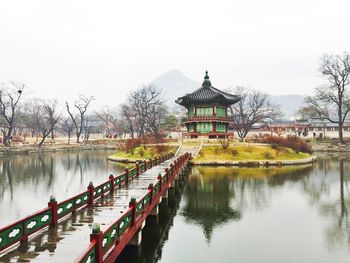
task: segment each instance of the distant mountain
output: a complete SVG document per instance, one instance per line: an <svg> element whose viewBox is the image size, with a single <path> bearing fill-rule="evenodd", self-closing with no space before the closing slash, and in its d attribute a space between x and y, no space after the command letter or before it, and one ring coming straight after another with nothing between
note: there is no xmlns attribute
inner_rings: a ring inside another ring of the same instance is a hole
<svg viewBox="0 0 350 263"><path fill-rule="evenodd" d="M184 75L180 70L172 70L167 72L156 79L152 81L152 84L160 87L163 91L163 96L166 101L166 103L169 107L174 108L175 104L175 100L179 97L192 92L200 87L201 87L201 83L193 80ZM282 110L285 115L284 117L289 119L294 118L298 109L303 105L305 96L301 95L270 95L271 101L275 103L280 104Z"/></svg>
<svg viewBox="0 0 350 263"><path fill-rule="evenodd" d="M177 70L172 70L162 75L153 81L152 80L152 84L162 89L163 91L163 96L169 106L172 107L175 105L175 101L178 97L183 96L187 93L190 93L202 86L200 83L193 80L184 75L181 71Z"/></svg>

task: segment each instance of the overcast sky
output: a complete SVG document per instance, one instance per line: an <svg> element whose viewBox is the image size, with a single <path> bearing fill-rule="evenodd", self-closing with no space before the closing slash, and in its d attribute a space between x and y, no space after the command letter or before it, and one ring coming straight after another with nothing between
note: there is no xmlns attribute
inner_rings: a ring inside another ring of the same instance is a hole
<svg viewBox="0 0 350 263"><path fill-rule="evenodd" d="M2 0L0 4L0 83L9 80L21 81L27 84L30 96L41 97L56 97L61 100L72 99L79 94L93 95L96 99L95 105L117 105L124 100L128 91L151 81L169 70L178 69L194 80L201 82L205 70L209 70L211 79L215 87L224 89L229 86L244 85L273 94L312 94L314 87L323 82L318 71L319 57L324 53L340 53L350 49L350 1L295 0L287 1L282 0L200 1L181 0L171 1L162 0L156 1L86 1L61 1Z"/></svg>

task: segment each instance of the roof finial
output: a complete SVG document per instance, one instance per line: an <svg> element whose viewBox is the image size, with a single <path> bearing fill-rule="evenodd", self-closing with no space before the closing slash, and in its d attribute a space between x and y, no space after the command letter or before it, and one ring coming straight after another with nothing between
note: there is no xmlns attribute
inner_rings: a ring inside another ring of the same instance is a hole
<svg viewBox="0 0 350 263"><path fill-rule="evenodd" d="M209 79L208 72L209 71L204 72L206 73L204 79L202 86L208 87L211 86L211 83Z"/></svg>

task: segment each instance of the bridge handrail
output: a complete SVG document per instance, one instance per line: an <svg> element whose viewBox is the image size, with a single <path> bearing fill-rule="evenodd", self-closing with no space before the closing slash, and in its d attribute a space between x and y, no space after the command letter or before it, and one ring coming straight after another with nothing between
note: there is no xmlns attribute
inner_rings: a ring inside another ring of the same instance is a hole
<svg viewBox="0 0 350 263"><path fill-rule="evenodd" d="M129 169L119 175L110 175L109 180L102 183L95 187L90 183L87 190L74 196L64 200L58 203L54 198L51 198L47 208L42 209L26 217L8 225L0 229L0 252L21 241L28 240L29 236L50 225L56 225L60 219L71 213L88 205L92 205L95 200L104 196L104 194L110 191L114 191L114 188L122 186L130 181L140 173L139 164L137 164L136 167ZM148 163L150 168L155 164L166 160L172 157L174 154L170 152L160 156L143 163L146 168ZM119 178L120 182L115 186L115 181ZM132 177L127 176L131 170ZM121 180L123 176L125 176L125 180Z"/></svg>
<svg viewBox="0 0 350 263"><path fill-rule="evenodd" d="M97 244L96 240L92 240L89 245L85 252L78 258L79 262L87 263L88 262L92 262L96 255L96 244Z"/></svg>
<svg viewBox="0 0 350 263"><path fill-rule="evenodd" d="M103 231L98 234L91 234L90 239L95 241L97 245L97 253L95 254L95 258L93 258L92 262L102 262L102 258L107 255L107 253L113 245L117 246L118 242L129 227L134 226L138 220L142 217L141 215L146 208L151 205L154 199L158 200L163 193L168 187L169 179L174 178L179 170L180 166L191 157L189 153L185 153L185 154L179 157L174 161L174 165L170 163L170 169L166 168L164 173L158 175L157 179L154 184L150 184L146 193L142 196L137 201L132 198L129 204L129 209L113 222ZM81 262L86 263L83 260L87 255L89 253L89 249L86 249L76 260L75 262ZM121 232L120 228L120 224L122 220L127 217L126 223L126 227L123 223L123 228ZM118 229L118 232L112 232L116 229ZM132 217L128 217L131 213ZM156 189L159 185L159 190Z"/></svg>
<svg viewBox="0 0 350 263"><path fill-rule="evenodd" d="M47 226L52 223L52 212L50 207L47 207L32 214L5 227L0 230L0 251L5 249L17 243L17 242L27 240L28 236Z"/></svg>

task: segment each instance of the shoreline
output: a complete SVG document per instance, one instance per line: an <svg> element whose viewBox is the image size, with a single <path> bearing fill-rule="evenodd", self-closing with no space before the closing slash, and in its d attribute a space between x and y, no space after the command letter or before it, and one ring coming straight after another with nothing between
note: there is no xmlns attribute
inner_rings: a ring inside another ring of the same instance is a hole
<svg viewBox="0 0 350 263"><path fill-rule="evenodd" d="M0 157L4 157L14 155L23 155L35 153L56 152L72 152L76 151L97 150L114 150L118 149L117 145L112 145L100 144L96 145L90 144L53 144L51 145L45 145L39 148L37 145L15 146L6 147L0 148Z"/></svg>
<svg viewBox="0 0 350 263"><path fill-rule="evenodd" d="M131 163L142 162L146 160L147 159L133 159L119 158L113 157L111 156L113 155L107 157L108 162L109 161L115 162L126 163Z"/></svg>
<svg viewBox="0 0 350 263"><path fill-rule="evenodd" d="M273 166L277 166L294 165L307 164L315 162L317 160L317 156L311 156L311 157L303 159L291 160L251 160L229 161L189 161L189 164L196 165L203 165L224 166L230 166L249 167L253 167L266 166L264 167Z"/></svg>

